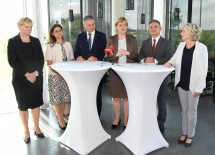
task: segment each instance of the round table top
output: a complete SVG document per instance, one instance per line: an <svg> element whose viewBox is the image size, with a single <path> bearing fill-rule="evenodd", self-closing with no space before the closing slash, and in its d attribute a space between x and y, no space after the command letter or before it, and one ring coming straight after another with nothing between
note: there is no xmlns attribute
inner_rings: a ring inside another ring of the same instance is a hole
<svg viewBox="0 0 215 155"><path fill-rule="evenodd" d="M108 69L110 68L112 64L108 62L96 61L93 62L89 61L69 61L65 62L61 62L55 63L49 66L52 66L50 67L56 70L67 71L86 71L101 70Z"/></svg>
<svg viewBox="0 0 215 155"><path fill-rule="evenodd" d="M125 63L127 64L125 64L121 65L123 64L118 65L120 64L115 64L111 66L112 69L118 71L127 72L131 72L138 73L136 72L140 73L139 72L143 73L144 71L144 73L151 72L149 73L154 72L170 72L174 70L174 67L166 67L162 65L148 64L131 63Z"/></svg>

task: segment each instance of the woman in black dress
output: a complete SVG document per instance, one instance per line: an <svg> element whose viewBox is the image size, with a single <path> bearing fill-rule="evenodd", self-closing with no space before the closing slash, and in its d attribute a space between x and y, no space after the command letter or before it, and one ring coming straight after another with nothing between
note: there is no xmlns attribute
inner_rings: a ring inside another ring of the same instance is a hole
<svg viewBox="0 0 215 155"><path fill-rule="evenodd" d="M44 136L39 127L40 107L43 103L42 90L43 92L43 80L42 71L44 63L44 58L43 53L39 39L34 37L30 36L32 29L32 21L29 17L24 17L18 21L17 25L20 31L20 33L12 38L9 39L8 44L8 61L13 70L13 74L12 83L15 93L19 111L20 118L24 128L24 139L25 143L30 143L30 134L28 124L28 118L29 116L28 109L31 109L31 114L32 114L34 134L38 137L43 138Z"/></svg>

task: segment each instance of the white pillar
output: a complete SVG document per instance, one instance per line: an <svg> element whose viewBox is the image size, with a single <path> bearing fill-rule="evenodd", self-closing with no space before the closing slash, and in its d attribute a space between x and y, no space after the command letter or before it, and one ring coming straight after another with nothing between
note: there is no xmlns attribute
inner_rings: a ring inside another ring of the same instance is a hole
<svg viewBox="0 0 215 155"><path fill-rule="evenodd" d="M125 0L113 0L112 3L112 35L115 35L116 33L115 27L115 23L118 17L125 16Z"/></svg>
<svg viewBox="0 0 215 155"><path fill-rule="evenodd" d="M162 29L161 35L164 36L165 30L165 18L164 14L165 10L165 6L164 3L165 5L165 0L154 0L154 19L156 19L160 21Z"/></svg>
<svg viewBox="0 0 215 155"><path fill-rule="evenodd" d="M47 1L41 0L32 0L27 2L31 3L28 5L31 6L31 9L27 10L27 13L31 16L32 16L34 32L33 36L39 38L44 54L45 52L45 45L44 34L47 34L49 30L48 29L48 25L47 20L48 22L47 5ZM45 62L43 70L43 98L44 104L45 105L41 106L41 109L45 109L49 107L49 97L48 88L47 77L48 79L47 70L47 66ZM44 24L45 23L47 24Z"/></svg>
<svg viewBox="0 0 215 155"><path fill-rule="evenodd" d="M87 15L89 14L89 3L91 3L87 0L83 0L82 2L83 6L82 4L83 8L83 18ZM94 16L94 18L95 18L95 17ZM82 20L82 19L81 18L81 20Z"/></svg>

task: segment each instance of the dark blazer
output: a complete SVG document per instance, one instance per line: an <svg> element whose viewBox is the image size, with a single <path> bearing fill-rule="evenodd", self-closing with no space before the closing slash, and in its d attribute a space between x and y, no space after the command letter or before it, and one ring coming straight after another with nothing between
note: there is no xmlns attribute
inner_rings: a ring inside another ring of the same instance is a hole
<svg viewBox="0 0 215 155"><path fill-rule="evenodd" d="M152 39L150 38L146 40L143 41L139 52L139 58L138 56L139 61L145 58L150 57L154 57L158 62L158 64L163 64L165 63L172 57L173 53L173 48L172 43L168 40L162 37L161 36L157 43L156 48L154 53L152 53Z"/></svg>
<svg viewBox="0 0 215 155"><path fill-rule="evenodd" d="M77 59L77 57L81 56L86 60L91 56L97 57L96 58L100 61L102 61L104 57L104 50L106 47L107 42L105 34L99 31L95 30L95 34L92 47L90 51L89 49L87 39L87 32L85 31L79 34L76 43L74 53L75 59Z"/></svg>
<svg viewBox="0 0 215 155"><path fill-rule="evenodd" d="M8 44L8 61L10 65L13 69L13 73L12 84L13 85L19 109L22 110L32 109L41 106L43 103L43 77L42 73L44 62L44 58L42 48L39 39L38 39L34 37L30 36L30 41L29 43L25 43L21 41L20 35L18 35L14 37L9 39ZM40 74L36 77L36 81L33 83L29 82L25 76L24 76L27 72L31 73L35 71L37 70Z"/></svg>
<svg viewBox="0 0 215 155"><path fill-rule="evenodd" d="M152 39L150 38L146 40L143 41L139 52L138 60L140 61L145 58L149 57L153 57L158 61L158 65L160 65L166 63L172 57L173 53L173 47L171 41L168 40L162 37L160 37L157 43L156 47L155 52L152 52ZM162 84L168 84L169 80L168 77L167 77Z"/></svg>
<svg viewBox="0 0 215 155"><path fill-rule="evenodd" d="M28 61L29 60L25 58L27 57L23 51L22 41L20 37L20 35L18 35L8 40L8 61L10 65L13 69L13 76L17 75L22 76L23 76L28 72L34 72L36 69L39 73L39 75L42 75L42 73L44 62L44 58L42 48L39 39L36 38L32 36L30 36L30 43L32 47L32 50L35 50L31 53L35 54L31 57L33 57L33 62L32 60Z"/></svg>
<svg viewBox="0 0 215 155"><path fill-rule="evenodd" d="M117 73L112 69L110 69L109 72L109 85L111 96L114 98L127 98L127 93L124 85L121 79ZM126 62L128 63L132 63L136 62L138 55L138 50L136 38L134 36L126 34L126 41L127 51L131 54L127 56L126 57ZM113 56L112 57L108 57L108 60L112 63L118 63L118 57L116 57L116 55L118 51L118 35L114 35L114 36L109 37L108 43L107 46L108 49L110 45L114 46Z"/></svg>
<svg viewBox="0 0 215 155"><path fill-rule="evenodd" d="M128 55L127 58L127 62L129 63L136 62L138 57L138 48L136 38L134 36L130 35L127 34L126 37L127 51L131 52L130 53L129 57ZM107 43L107 48L112 45L114 46L113 58L112 56L111 58L110 56L109 61L113 63L117 63L118 61L118 57L116 57L116 54L118 50L118 35L114 35L114 36L109 37L108 44Z"/></svg>

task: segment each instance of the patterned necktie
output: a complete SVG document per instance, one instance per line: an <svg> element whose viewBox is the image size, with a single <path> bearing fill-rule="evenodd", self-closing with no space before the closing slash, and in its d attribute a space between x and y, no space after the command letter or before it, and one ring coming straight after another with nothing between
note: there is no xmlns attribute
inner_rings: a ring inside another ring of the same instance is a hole
<svg viewBox="0 0 215 155"><path fill-rule="evenodd" d="M89 34L88 42L89 50L91 50L91 46L92 40L91 35L93 34L89 33L88 36Z"/></svg>
<svg viewBox="0 0 215 155"><path fill-rule="evenodd" d="M61 44L62 50L62 57L63 61L67 61L67 57L65 49L63 45L64 44Z"/></svg>
<svg viewBox="0 0 215 155"><path fill-rule="evenodd" d="M152 50L153 54L156 48L156 39L153 39L153 40Z"/></svg>

